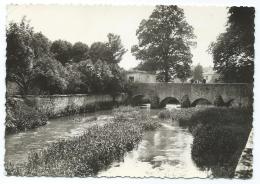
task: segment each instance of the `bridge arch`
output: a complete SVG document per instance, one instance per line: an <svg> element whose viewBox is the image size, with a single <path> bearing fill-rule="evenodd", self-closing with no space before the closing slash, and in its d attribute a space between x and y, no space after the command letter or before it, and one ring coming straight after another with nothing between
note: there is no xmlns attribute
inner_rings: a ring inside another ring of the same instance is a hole
<svg viewBox="0 0 260 184"><path fill-rule="evenodd" d="M180 102L177 98L173 97L167 97L165 98L161 101L159 106L162 108L166 106L166 104L170 103L175 104L180 104Z"/></svg>
<svg viewBox="0 0 260 184"><path fill-rule="evenodd" d="M138 95L134 95L131 99L131 104L135 106L140 104L141 103L143 98L144 98L145 95L141 94L136 94Z"/></svg>
<svg viewBox="0 0 260 184"><path fill-rule="evenodd" d="M142 94L136 94L138 95L134 95L131 99L131 104L135 106L138 105L140 105L144 103L151 103L151 101L150 96L149 96Z"/></svg>
<svg viewBox="0 0 260 184"><path fill-rule="evenodd" d="M197 105L211 105L212 103L208 100L204 98L199 98L195 100L191 103L191 107L195 107Z"/></svg>

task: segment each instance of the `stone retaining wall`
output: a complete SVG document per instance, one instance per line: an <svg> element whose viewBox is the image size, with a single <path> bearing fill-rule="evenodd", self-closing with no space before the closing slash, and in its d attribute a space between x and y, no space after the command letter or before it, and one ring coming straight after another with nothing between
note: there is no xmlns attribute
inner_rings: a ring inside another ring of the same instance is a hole
<svg viewBox="0 0 260 184"><path fill-rule="evenodd" d="M50 117L58 117L76 113L92 111L111 108L112 105L123 103L126 99L126 95L124 94L118 95L113 101L113 98L109 95L96 95L78 94L74 94L72 95L27 95L23 97L19 95L10 96L7 98L12 98L18 100L20 99L25 101L25 102L31 106L35 107L38 111L47 115Z"/></svg>

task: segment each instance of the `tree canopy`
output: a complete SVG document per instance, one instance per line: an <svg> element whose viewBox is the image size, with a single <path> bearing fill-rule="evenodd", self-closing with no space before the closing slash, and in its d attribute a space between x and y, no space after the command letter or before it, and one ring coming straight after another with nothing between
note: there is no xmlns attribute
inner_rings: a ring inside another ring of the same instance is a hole
<svg viewBox="0 0 260 184"><path fill-rule="evenodd" d="M53 42L51 46L50 50L53 54L55 58L56 59L62 63L63 64L64 64L70 61L72 57L71 56L72 44L70 42L63 40L57 40Z"/></svg>
<svg viewBox="0 0 260 184"><path fill-rule="evenodd" d="M125 54L127 50L123 47L120 36L110 33L107 35L108 41L106 42L94 42L91 46L89 52L89 56L94 63L100 60L104 61L110 64L118 64L121 60L123 55Z"/></svg>
<svg viewBox="0 0 260 184"><path fill-rule="evenodd" d="M57 40L52 43L42 33L34 32L33 28L24 17L20 23L10 23L7 28L7 81L15 82L18 86L21 94L53 94L76 93L96 93L111 94L113 97L123 90L124 86L123 73L124 73L123 69L118 66L118 62L121 61L123 54L127 51L123 48L120 37L121 36L109 33L107 42L96 42L92 44L90 48L84 43L76 42L73 46L70 42L63 40Z"/></svg>
<svg viewBox="0 0 260 184"><path fill-rule="evenodd" d="M88 56L89 48L87 44L81 42L77 42L72 46L71 51L71 57L73 62L77 62L88 59Z"/></svg>
<svg viewBox="0 0 260 184"><path fill-rule="evenodd" d="M45 50L40 48L42 45L37 43L37 49L32 49L36 39L33 29L29 24L29 23L24 16L20 23L16 23L12 22L10 23L6 33L7 37L7 59L6 63L7 73L7 80L14 82L17 84L22 94L26 94L30 88L31 76L31 72L33 65L33 59L35 58L35 54L38 53L38 50Z"/></svg>
<svg viewBox="0 0 260 184"><path fill-rule="evenodd" d="M142 61L138 68L142 70L155 71L157 72L157 78L162 81L168 82L172 79L179 77L185 79L190 76L190 65L192 62L192 55L189 47L196 45L194 41L195 36L193 33L193 27L186 22L183 9L172 5L168 6L160 5L155 8L152 13L147 20L142 20L136 32L137 37L139 41L138 45L134 45L131 50L137 59Z"/></svg>
<svg viewBox="0 0 260 184"><path fill-rule="evenodd" d="M199 64L197 65L196 65L192 73L193 75L193 80L195 80L202 81L203 79L203 67Z"/></svg>
<svg viewBox="0 0 260 184"><path fill-rule="evenodd" d="M229 14L227 23L227 27L225 32L220 34L215 42L211 43L209 47L209 51L213 56L214 68L220 75L220 79L225 82L240 82L251 83L253 82L254 66L254 25L255 9L252 7L230 7L228 13Z"/></svg>

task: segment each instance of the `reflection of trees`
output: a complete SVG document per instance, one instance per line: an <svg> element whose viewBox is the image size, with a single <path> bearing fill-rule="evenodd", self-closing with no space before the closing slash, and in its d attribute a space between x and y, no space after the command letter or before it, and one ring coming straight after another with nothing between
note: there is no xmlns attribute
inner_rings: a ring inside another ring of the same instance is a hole
<svg viewBox="0 0 260 184"><path fill-rule="evenodd" d="M172 163L169 161L174 158L180 158L188 145L186 141L187 141L187 135L185 135L181 129L176 129L162 128L154 132L149 132L144 136L144 140L145 142L139 153L139 160L143 161L144 162L149 162L153 165L157 165L161 163L163 160L154 160L155 157L160 156L166 157L167 162L168 162Z"/></svg>

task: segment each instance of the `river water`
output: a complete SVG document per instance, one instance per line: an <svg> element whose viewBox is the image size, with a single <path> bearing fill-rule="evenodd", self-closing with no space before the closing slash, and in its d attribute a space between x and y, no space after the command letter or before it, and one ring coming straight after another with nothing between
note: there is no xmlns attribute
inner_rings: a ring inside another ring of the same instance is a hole
<svg viewBox="0 0 260 184"><path fill-rule="evenodd" d="M178 122L170 123L164 122L161 127L154 131L149 131L145 133L143 138L139 145L133 150L127 153L122 161L112 163L112 165L105 170L100 172L97 176L112 176L149 177L149 176L162 177L182 177L187 178L198 177L203 178L210 177L210 172L202 171L196 167L191 158L191 146L193 139L191 134L185 129L179 126ZM31 150L41 149L51 143L60 139L68 139L74 136L82 134L84 130L95 124L103 125L108 118L112 118L111 111L99 111L101 112L84 114L54 119L49 121L47 125L36 129L16 134L6 136L6 150L5 161L10 161L17 164L26 161L28 152ZM152 116L159 112L155 110L150 110ZM169 106L166 108L176 108L176 106ZM142 107L149 110L149 106Z"/></svg>

